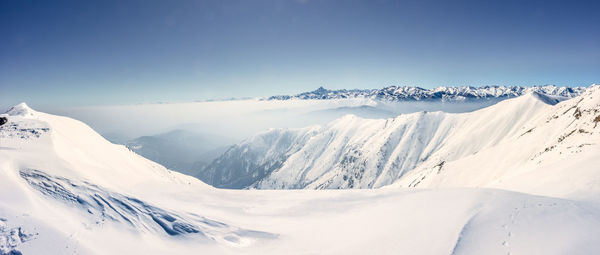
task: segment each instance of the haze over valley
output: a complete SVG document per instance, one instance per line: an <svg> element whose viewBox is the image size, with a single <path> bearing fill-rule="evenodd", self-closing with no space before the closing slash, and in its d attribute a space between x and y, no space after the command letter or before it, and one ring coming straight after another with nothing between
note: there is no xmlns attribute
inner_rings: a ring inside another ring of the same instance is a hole
<svg viewBox="0 0 600 255"><path fill-rule="evenodd" d="M307 0L153 0L25 1L0 1L0 255L127 254L368 254L465 255L600 254L600 14L600 1L573 1Z"/></svg>

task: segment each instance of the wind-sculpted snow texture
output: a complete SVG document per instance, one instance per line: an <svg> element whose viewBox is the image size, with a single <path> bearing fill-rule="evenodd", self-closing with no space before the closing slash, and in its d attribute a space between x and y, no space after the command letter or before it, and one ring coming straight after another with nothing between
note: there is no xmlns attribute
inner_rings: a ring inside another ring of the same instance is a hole
<svg viewBox="0 0 600 255"><path fill-rule="evenodd" d="M7 225L8 223L6 219L0 217L0 255L21 255L22 253L18 250L18 246L35 238L36 234L29 233L24 231L22 227L8 227Z"/></svg>
<svg viewBox="0 0 600 255"><path fill-rule="evenodd" d="M31 186L43 194L51 198L75 207L88 214L96 224L103 224L108 220L113 222L127 225L138 231L143 230L175 236L180 235L187 235L203 239L218 240L225 240L233 242L240 242L247 238L274 238L272 234L238 228L194 214L184 214L167 211L135 198L111 192L88 182L77 183L61 177L50 176L39 170L25 169L20 171L20 176Z"/></svg>
<svg viewBox="0 0 600 255"><path fill-rule="evenodd" d="M0 214L6 213L14 219L29 218L25 223L29 227L45 229L39 235L41 246L33 245L34 249L22 244L32 238L19 227L9 229L0 224L0 254L20 254L26 250L39 252L41 247L62 238L65 229L73 230L82 227L87 231L101 231L105 229L118 229L131 238L131 232L141 236L150 235L173 240L184 239L213 245L217 243L234 247L244 246L257 241L277 238L276 234L242 228L203 216L201 211L174 210L157 205L135 195L160 187L163 191L184 189L205 190L210 187L192 178L172 172L135 154L123 146L111 144L83 124L71 119L35 112L23 103L14 107L5 115L9 121L0 128L1 145L0 152ZM65 248L78 247L84 254L90 248L73 240L72 233ZM109 232L100 238L120 239ZM69 219L67 224L47 219ZM54 247L48 251L54 253L61 248ZM13 214L15 210L22 210L23 214ZM113 245L111 249L119 247Z"/></svg>
<svg viewBox="0 0 600 255"><path fill-rule="evenodd" d="M440 112L423 112L403 115L389 119L365 119L349 115L318 128L314 128L308 133L303 129L274 129L247 140L241 144L233 147L211 165L212 172L208 172L200 179L209 179L216 169L226 173L244 172L247 176L253 172L256 182L246 187L265 189L299 189L375 188L391 184L415 169L426 167L429 174L438 172L447 167L449 162L478 155L489 149L508 143L527 133L536 133L537 141L554 141L544 147L538 142L524 148L539 150L538 154L551 150L566 137L579 134L589 140L588 144L595 144L594 140L598 138L597 132L593 132L595 114L598 110L599 92L598 86L594 86L587 92L578 97L557 105L559 98L534 92L471 113L451 114ZM277 137L283 134L296 133L298 138L281 147L265 137ZM403 181L406 187L417 187L426 177L422 174ZM236 177L232 175L210 181L215 187ZM277 157L232 157L232 155L277 155ZM522 162L522 158L501 158L516 165ZM245 159L243 171L237 167L240 159ZM569 148L582 148L587 144L571 144ZM558 120L558 126L539 119ZM547 133L536 132L538 128L553 129ZM581 113L561 114L554 113L577 110ZM586 108L572 106L584 101ZM267 176L262 165L269 165ZM245 184L229 187L244 188ZM556 134L559 130L567 134ZM533 153L524 155L536 157Z"/></svg>
<svg viewBox="0 0 600 255"><path fill-rule="evenodd" d="M0 126L0 138L20 138L24 139L33 138L39 138L43 134L49 131L49 127L45 123L41 122L9 122L4 125ZM28 117L33 116L33 112L28 106L24 104L20 104L13 107L7 112L5 114L9 116Z"/></svg>
<svg viewBox="0 0 600 255"><path fill-rule="evenodd" d="M10 114L1 114L9 120L0 130L0 254L344 254L598 254L600 250L600 187L599 158L600 87L594 86L578 97L557 103L556 97L531 93L478 111L462 114L421 112L388 119L364 119L348 116L324 126L285 130L270 130L231 148L227 155L233 159L249 159L241 164L222 158L219 164L242 165L245 177L229 184L242 185L260 179L249 187L306 188L386 187L379 189L312 190L239 190L215 189L194 178L173 172L140 156L123 146L111 144L83 123L72 119L33 111L23 104L16 106ZM37 135L22 136L22 129L44 130ZM218 180L232 180L233 171Z"/></svg>
<svg viewBox="0 0 600 255"><path fill-rule="evenodd" d="M452 101L458 101L499 98L505 98L516 97L534 92L552 96L557 96L569 98L580 95L586 89L583 87L559 87L552 85L547 85L543 86L524 87L518 86L493 86L473 87L469 86L457 87L440 87L432 89L425 89L417 87L399 86L392 86L381 89L349 90L328 90L322 87L314 91L306 92L291 96L271 96L267 100L311 99L333 99L356 98L367 98L392 101L416 101L429 100Z"/></svg>

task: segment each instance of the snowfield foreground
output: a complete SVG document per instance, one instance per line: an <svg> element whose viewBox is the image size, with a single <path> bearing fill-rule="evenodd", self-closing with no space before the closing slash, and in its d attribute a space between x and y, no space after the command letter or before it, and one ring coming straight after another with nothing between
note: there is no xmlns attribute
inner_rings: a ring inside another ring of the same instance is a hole
<svg viewBox="0 0 600 255"><path fill-rule="evenodd" d="M380 183L383 189L325 190L226 190L216 189L194 178L173 172L134 153L123 146L111 144L83 123L72 119L34 111L24 104L15 106L4 115L9 122L0 127L0 254L356 254L600 254L600 166L599 158L600 86L593 86L580 96L554 105L548 104L552 98L529 95L510 100L472 113L453 115L433 113L430 121L447 124L435 126L438 131L419 134L422 127L410 125L412 117L399 116L397 121L415 129L414 133L398 133L397 140L410 139L406 149L419 148L418 156L389 147L389 155L406 153L411 167L393 168L388 161L381 169L393 176L375 174L356 183ZM334 167L329 176L351 170L363 160L358 153L354 159L344 161L342 152L340 162L346 162L345 168ZM356 130L372 129L379 135L378 127L390 125L389 120L373 120L373 125L357 126ZM360 144L362 149L381 150L374 140ZM331 141L357 141L349 136L332 136ZM337 122L361 124L353 117L347 117ZM302 142L295 150L311 153ZM431 154L426 161L419 161L423 151ZM425 137L431 146L412 147L424 142ZM290 167L280 175L295 174ZM337 129L336 122L325 128ZM372 134L358 140L368 141ZM330 147L319 154L328 155Z"/></svg>

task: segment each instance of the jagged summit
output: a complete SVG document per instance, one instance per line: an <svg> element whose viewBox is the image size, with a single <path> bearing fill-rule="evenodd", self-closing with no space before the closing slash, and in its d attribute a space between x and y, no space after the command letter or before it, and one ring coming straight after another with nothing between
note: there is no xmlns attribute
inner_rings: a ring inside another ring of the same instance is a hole
<svg viewBox="0 0 600 255"><path fill-rule="evenodd" d="M130 249L135 254L195 253L232 254L241 252L266 254L297 253L356 254L389 252L425 254L537 253L550 254L595 254L600 250L598 201L600 197L599 174L600 87L592 87L580 96L553 106L540 101L534 93L508 100L477 111L464 113L418 112L387 119L364 119L349 115L326 125L295 129L273 129L235 145L213 164L209 181L228 181L220 186L265 189L322 189L387 187L383 189L344 191L230 191L210 188L199 181L170 171L141 157L123 146L111 144L85 124L70 118L35 112L32 118L9 116L10 123L0 128L0 254L46 254L89 253L112 254ZM13 107L11 114L27 114L34 111L24 104ZM313 233L322 233L316 242ZM416 193L407 188L422 188ZM366 239L364 229L370 229Z"/></svg>
<svg viewBox="0 0 600 255"><path fill-rule="evenodd" d="M29 107L26 103L22 102L10 108L6 113L7 114L10 116L15 116L30 117L34 115L35 111Z"/></svg>
<svg viewBox="0 0 600 255"><path fill-rule="evenodd" d="M313 93L320 94L325 94L331 90L328 90L326 89L322 86L319 87L319 88L314 91L313 92Z"/></svg>
<svg viewBox="0 0 600 255"><path fill-rule="evenodd" d="M303 100L314 99L322 100L327 99L366 98L391 101L439 101L446 102L463 101L483 99L502 99L516 97L529 93L534 92L550 96L558 96L568 98L574 97L579 95L585 91L586 87L561 87L553 85L527 87L521 86L490 86L474 87L470 86L454 87L439 87L431 89L409 86L392 86L379 89L374 89L330 90L320 87L316 90L295 95L287 95L273 96L266 99L269 100L280 100L299 99Z"/></svg>

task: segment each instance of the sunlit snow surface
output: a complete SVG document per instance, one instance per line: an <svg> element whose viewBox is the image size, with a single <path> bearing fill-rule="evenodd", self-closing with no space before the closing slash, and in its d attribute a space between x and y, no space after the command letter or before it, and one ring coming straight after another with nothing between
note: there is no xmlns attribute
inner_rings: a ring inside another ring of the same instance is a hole
<svg viewBox="0 0 600 255"><path fill-rule="evenodd" d="M472 152L445 163L439 177L428 176L431 170L425 166L407 172L426 176L423 183L412 189L399 182L384 189L354 190L222 190L213 188L193 178L170 171L134 153L123 146L111 144L84 124L72 119L36 112L21 104L6 116L10 121L0 128L0 253L48 254L298 254L592 254L600 252L600 221L598 152L597 119L600 95L597 88L582 96L553 106L547 104L535 116L535 126L506 131L508 138L481 152ZM486 169L503 157L531 162L522 167L506 163L488 173ZM520 151L526 152L527 158L518 157ZM417 189L420 185L437 189ZM492 187L530 193L485 188Z"/></svg>
<svg viewBox="0 0 600 255"><path fill-rule="evenodd" d="M531 191L544 188L525 184L543 176L554 183L552 189L563 187L576 192L577 187L595 188L597 180L592 162L598 162L598 117L600 96L597 86L577 98L558 103L555 98L537 94L530 94L500 102L492 106L469 113L453 114L442 112L419 112L386 119L369 119L348 115L324 125L297 129L272 129L253 136L232 147L199 174L199 178L214 186L230 188L295 189L377 188L392 184L398 187L493 187L506 188L516 182L520 182L514 190L522 191L525 186ZM561 171L567 163L571 164L568 168L578 172L568 183L560 182L566 171ZM546 177L544 173L557 168L557 173ZM583 167L578 162L585 162Z"/></svg>

